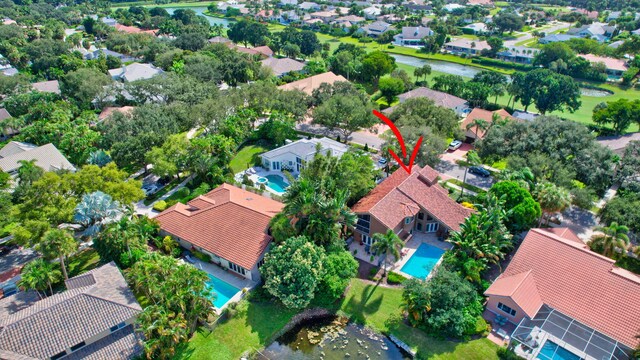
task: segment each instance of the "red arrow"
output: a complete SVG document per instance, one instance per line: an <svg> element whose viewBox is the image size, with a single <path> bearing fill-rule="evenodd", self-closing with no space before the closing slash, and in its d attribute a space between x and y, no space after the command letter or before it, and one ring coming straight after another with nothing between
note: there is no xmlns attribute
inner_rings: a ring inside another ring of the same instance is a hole
<svg viewBox="0 0 640 360"><path fill-rule="evenodd" d="M376 116L391 128L392 131L398 140L400 144L403 155L403 159L407 157L406 149L404 140L399 130L391 120L377 110L373 110L373 114ZM398 162L402 168L410 174L419 148L423 139L422 135L418 140L412 152L408 165L405 165L398 155L389 147L389 152L394 159Z"/></svg>

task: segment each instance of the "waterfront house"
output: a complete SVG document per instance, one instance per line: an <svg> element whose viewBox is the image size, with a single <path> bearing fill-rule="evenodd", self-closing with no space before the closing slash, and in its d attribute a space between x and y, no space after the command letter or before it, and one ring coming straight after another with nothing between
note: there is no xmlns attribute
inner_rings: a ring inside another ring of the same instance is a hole
<svg viewBox="0 0 640 360"><path fill-rule="evenodd" d="M469 106L466 100L450 94L434 90L424 87L420 87L399 95L398 94L399 102L403 103L412 98L427 98L432 100L435 104L435 105L451 109L459 116L464 116L469 110ZM386 114L389 114L393 112L396 106L393 106L382 111Z"/></svg>
<svg viewBox="0 0 640 360"><path fill-rule="evenodd" d="M171 236L177 240L183 248L198 251L210 256L213 263L228 271L252 281L260 281L259 269L272 238L269 231L269 221L281 211L284 205L279 202L225 183L206 194L193 199L186 204L178 203L159 214L155 219L160 223L161 234Z"/></svg>
<svg viewBox="0 0 640 360"><path fill-rule="evenodd" d="M476 41L464 38L461 38L444 44L445 50L451 53L456 55L460 55L464 54L469 56L473 56L480 55L483 50L490 50L491 48L486 41L482 40Z"/></svg>
<svg viewBox="0 0 640 360"><path fill-rule="evenodd" d="M402 27L401 33L394 36L394 44L401 46L420 46L424 44L424 38L428 37L433 35L433 31L429 28L420 26L418 27Z"/></svg>
<svg viewBox="0 0 640 360"><path fill-rule="evenodd" d="M569 228L531 229L506 268L486 291L487 301L485 316L497 323L511 339L517 341L516 353L530 359L537 357L540 351L547 349L568 354L562 358L599 359L630 359L630 351L638 345L637 335L640 324L640 277L615 265L616 261L591 251Z"/></svg>
<svg viewBox="0 0 640 360"><path fill-rule="evenodd" d="M457 203L449 197L448 191L438 184L439 173L429 166L421 167L414 165L410 175L403 169L398 169L390 176L377 185L370 193L355 204L352 209L358 218L354 233L354 241L367 246L373 245L373 235L377 233L385 233L390 229L406 242L416 233L433 233L443 240L450 231L460 230L460 225L473 211Z"/></svg>

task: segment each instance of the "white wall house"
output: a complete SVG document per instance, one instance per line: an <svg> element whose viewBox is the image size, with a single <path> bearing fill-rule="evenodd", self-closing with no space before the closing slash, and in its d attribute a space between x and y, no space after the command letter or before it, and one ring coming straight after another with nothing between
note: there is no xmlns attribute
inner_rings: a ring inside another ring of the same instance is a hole
<svg viewBox="0 0 640 360"><path fill-rule="evenodd" d="M305 163L312 160L315 154L318 152L325 155L328 154L339 157L349 150L349 146L325 137L318 139L303 139L293 142L288 143L281 147L262 154L262 166L268 170L286 170L297 173L303 168Z"/></svg>

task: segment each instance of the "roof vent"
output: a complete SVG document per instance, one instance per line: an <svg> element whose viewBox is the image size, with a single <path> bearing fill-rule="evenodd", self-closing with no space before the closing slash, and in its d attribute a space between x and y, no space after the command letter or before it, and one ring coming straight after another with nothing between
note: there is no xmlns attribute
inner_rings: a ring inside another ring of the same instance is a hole
<svg viewBox="0 0 640 360"><path fill-rule="evenodd" d="M253 200L253 198L251 197L247 197L246 200L249 201Z"/></svg>

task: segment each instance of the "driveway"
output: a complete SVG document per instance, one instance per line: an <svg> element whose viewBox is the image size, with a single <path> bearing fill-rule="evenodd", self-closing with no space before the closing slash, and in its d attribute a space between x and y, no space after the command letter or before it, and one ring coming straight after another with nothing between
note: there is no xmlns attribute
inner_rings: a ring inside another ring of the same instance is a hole
<svg viewBox="0 0 640 360"><path fill-rule="evenodd" d="M16 267L20 267L34 259L38 256L32 249L26 248L21 249L19 248L15 248L9 253L0 257L0 274L8 271Z"/></svg>
<svg viewBox="0 0 640 360"><path fill-rule="evenodd" d="M563 212L561 224L557 225L550 222L551 227L569 227L579 238L585 242L589 241L594 233L594 227L599 225L597 218L595 214L587 210L586 210L573 206Z"/></svg>
<svg viewBox="0 0 640 360"><path fill-rule="evenodd" d="M435 168L442 176L441 176L444 180L449 179L457 179L463 181L464 178L465 168L454 163L446 160L442 160ZM487 190L492 186L495 181L492 177L484 178L471 173L467 171L466 183Z"/></svg>

